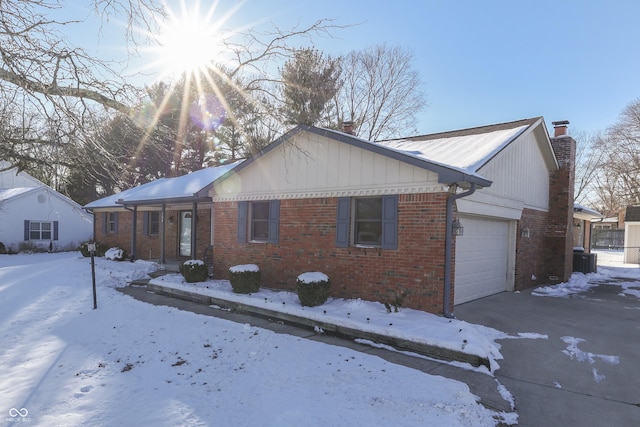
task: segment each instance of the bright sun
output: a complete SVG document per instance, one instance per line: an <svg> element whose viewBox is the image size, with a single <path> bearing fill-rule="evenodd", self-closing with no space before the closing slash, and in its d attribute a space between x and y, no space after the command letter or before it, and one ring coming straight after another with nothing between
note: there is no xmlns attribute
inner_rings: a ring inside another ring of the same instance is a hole
<svg viewBox="0 0 640 427"><path fill-rule="evenodd" d="M201 13L199 0L187 7L184 0L180 0L180 10L178 14L169 8L167 20L161 26L160 34L154 36L159 45L156 51L157 59L152 66L154 68L158 67L162 77L166 76L175 77L185 73L191 74L204 70L214 62L222 62L223 45L224 35L221 26L229 17L231 13L221 17L216 14L218 2L214 2L206 13Z"/></svg>

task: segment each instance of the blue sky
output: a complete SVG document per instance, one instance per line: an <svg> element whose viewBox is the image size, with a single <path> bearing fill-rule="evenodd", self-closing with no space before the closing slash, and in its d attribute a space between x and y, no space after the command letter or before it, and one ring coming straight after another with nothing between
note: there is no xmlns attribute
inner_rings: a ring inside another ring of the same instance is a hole
<svg viewBox="0 0 640 427"><path fill-rule="evenodd" d="M555 120L569 120L571 132L602 130L614 124L623 108L640 96L640 2L617 0L549 0L415 1L378 2L369 0L276 1L247 0L232 20L247 23L266 17L282 26L309 23L318 18L335 18L337 24L359 24L336 32L333 39L319 39L317 46L328 53L337 54L381 43L406 47L414 53L414 65L421 75L430 104L419 116L418 133L428 133L482 125L544 115L548 127Z"/></svg>
<svg viewBox="0 0 640 427"><path fill-rule="evenodd" d="M591 132L605 129L614 124L624 107L640 97L640 24L640 1L634 0L509 0L441 0L380 2L368 0L244 0L220 0L216 12L221 15L239 6L225 26L230 29L250 26L266 29L270 21L285 29L298 25L303 27L323 18L333 18L335 24L353 26L333 31L333 38L316 38L316 47L334 56L382 43L401 46L413 52L415 69L420 73L430 105L419 114L418 133L429 133L484 125L544 115L548 128L556 120L570 120L570 132ZM104 32L100 50L108 55L113 47ZM206 12L215 1L201 0L201 11ZM180 0L170 0L169 4L178 12ZM188 6L197 2L184 0Z"/></svg>

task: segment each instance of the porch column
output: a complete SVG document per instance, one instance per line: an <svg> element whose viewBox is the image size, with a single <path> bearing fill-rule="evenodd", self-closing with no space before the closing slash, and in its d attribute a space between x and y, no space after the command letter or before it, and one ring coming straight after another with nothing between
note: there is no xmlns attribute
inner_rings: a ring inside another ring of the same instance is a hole
<svg viewBox="0 0 640 427"><path fill-rule="evenodd" d="M166 228L165 223L166 225L166 205L162 203L161 218L161 255L160 264L166 264L165 250Z"/></svg>
<svg viewBox="0 0 640 427"><path fill-rule="evenodd" d="M197 231L196 233L197 225L197 202L193 202L192 209L192 213L191 236L191 259L197 259L196 252L197 243L196 241Z"/></svg>
<svg viewBox="0 0 640 427"><path fill-rule="evenodd" d="M132 213L133 220L132 225L132 229L131 246L130 251L131 259L134 260L138 257L136 255L137 237L137 206L134 206Z"/></svg>

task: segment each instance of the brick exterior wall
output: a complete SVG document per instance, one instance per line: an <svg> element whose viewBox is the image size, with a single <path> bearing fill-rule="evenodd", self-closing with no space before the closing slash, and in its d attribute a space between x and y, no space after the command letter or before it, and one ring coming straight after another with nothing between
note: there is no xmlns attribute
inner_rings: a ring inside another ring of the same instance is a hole
<svg viewBox="0 0 640 427"><path fill-rule="evenodd" d="M237 238L237 202L216 202L214 210L214 277L224 279L228 277L228 268L234 265L250 263L257 264L261 269L263 287L294 291L297 275L310 271L321 271L328 275L332 282L331 296L339 298L361 298L365 300L391 303L401 296L403 306L435 313L442 313L445 237L446 193L400 194L398 202L398 250L354 247L336 248L336 228L337 198L318 198L281 200L280 211L280 232L278 244L256 243L238 243Z"/></svg>
<svg viewBox="0 0 640 427"><path fill-rule="evenodd" d="M576 144L574 139L568 136L551 138L551 143L559 165L559 169L551 173L550 178L549 205L549 217L546 234L547 253L545 259L547 271L546 278L549 283L562 282L568 280L573 270L573 209L575 170L575 160Z"/></svg>
<svg viewBox="0 0 640 427"><path fill-rule="evenodd" d="M535 210L525 208L518 224L516 238L515 290L521 290L547 283L545 261L547 249L546 244L546 237L548 213L546 212ZM529 230L529 237L522 237L522 231L525 228Z"/></svg>
<svg viewBox="0 0 640 427"><path fill-rule="evenodd" d="M100 244L112 247L119 247L127 251L127 254L131 255L133 212L129 211L118 211L118 234L103 234L103 227L104 218L102 212L96 212L94 222L94 240ZM159 260L161 256L161 237L157 235L143 235L143 212L138 210L136 225L136 259ZM179 219L181 210L166 209L165 240L165 256L167 260L186 260L192 257L180 257L179 252ZM197 237L196 244L196 258L202 258L205 250L210 244L211 226L211 211L209 207L204 208L199 207L197 211L196 233Z"/></svg>

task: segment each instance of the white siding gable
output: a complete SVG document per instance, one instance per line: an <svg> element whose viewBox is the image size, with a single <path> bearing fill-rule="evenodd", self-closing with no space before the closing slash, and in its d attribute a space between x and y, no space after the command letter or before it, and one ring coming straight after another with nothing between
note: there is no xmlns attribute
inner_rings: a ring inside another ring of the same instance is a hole
<svg viewBox="0 0 640 427"><path fill-rule="evenodd" d="M458 200L457 204L459 212L474 213L512 219L519 219L523 208L548 211L549 195L549 167L541 150L542 144L537 140L535 132L530 130L521 135L478 170L481 175L492 181L492 185L466 198Z"/></svg>
<svg viewBox="0 0 640 427"><path fill-rule="evenodd" d="M85 211L76 203L45 186L19 195L4 201L0 204L0 241L13 250L18 250L20 243L24 241L24 220L31 221L58 222L58 240L54 242L54 250L63 250L76 249L80 243L91 238L93 231L93 216ZM40 241L35 243L40 247L48 248L48 242Z"/></svg>
<svg viewBox="0 0 640 427"><path fill-rule="evenodd" d="M371 195L444 191L436 173L369 151L326 137L307 132L300 132L283 142L247 167L242 169L235 175L217 184L211 195L215 201L245 199L331 197L354 195Z"/></svg>

